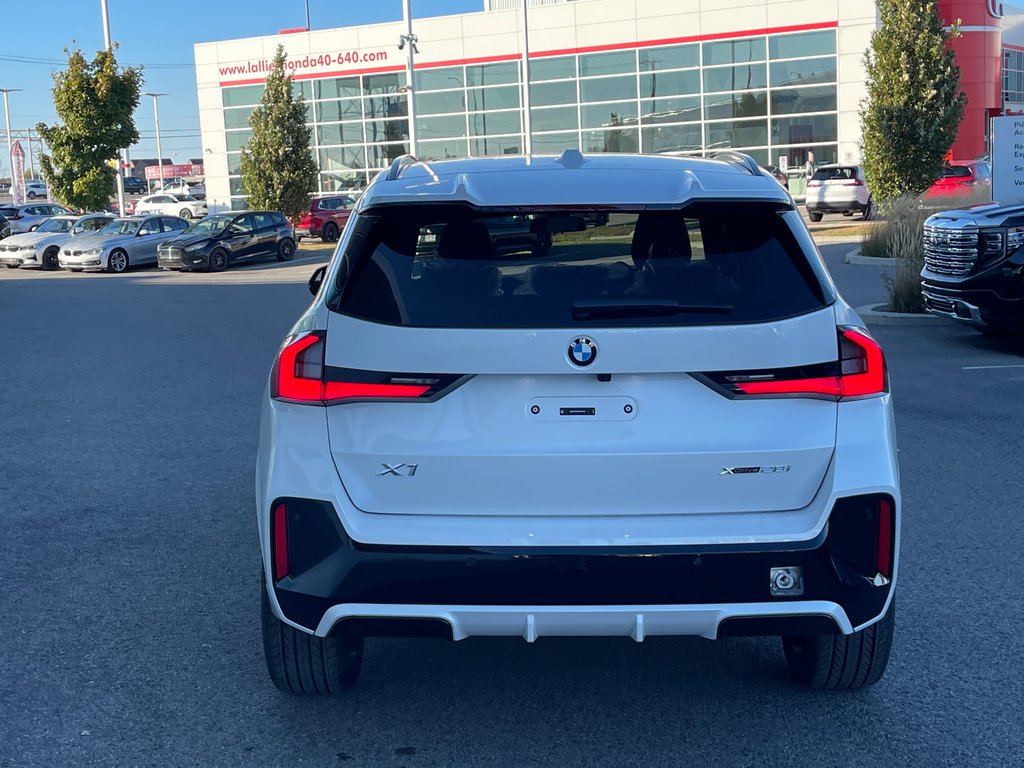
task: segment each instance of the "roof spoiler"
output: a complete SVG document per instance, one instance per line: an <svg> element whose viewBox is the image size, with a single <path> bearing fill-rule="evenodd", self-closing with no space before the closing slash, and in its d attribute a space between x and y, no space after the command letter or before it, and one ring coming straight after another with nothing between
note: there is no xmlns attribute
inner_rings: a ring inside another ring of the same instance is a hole
<svg viewBox="0 0 1024 768"><path fill-rule="evenodd" d="M762 175L761 169L754 159L747 154L730 150L725 151L719 151L712 154L710 158L727 162L755 176Z"/></svg>

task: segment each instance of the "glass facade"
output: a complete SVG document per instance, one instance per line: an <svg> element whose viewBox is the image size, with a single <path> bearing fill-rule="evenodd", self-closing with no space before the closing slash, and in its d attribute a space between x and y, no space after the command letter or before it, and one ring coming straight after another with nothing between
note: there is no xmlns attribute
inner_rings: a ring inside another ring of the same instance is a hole
<svg viewBox="0 0 1024 768"><path fill-rule="evenodd" d="M1004 48L1002 52L1003 57L1002 78L1002 99L1004 104L1010 103L1017 104L1024 103L1024 51Z"/></svg>
<svg viewBox="0 0 1024 768"><path fill-rule="evenodd" d="M790 167L802 166L812 156L816 163L838 161L836 29L832 29L593 53L538 57L529 62L533 152L555 155L568 147L588 152L625 152L703 154L727 148L742 150L764 165L786 155ZM408 105L405 73L399 72L296 82L295 87L307 101L315 155L320 159L320 191L359 188L408 149ZM520 61L416 69L417 154L423 160L522 153L523 149ZM229 170L237 175L239 151L249 138L248 116L258 102L263 87L249 85L222 89ZM232 178L232 192L241 186Z"/></svg>

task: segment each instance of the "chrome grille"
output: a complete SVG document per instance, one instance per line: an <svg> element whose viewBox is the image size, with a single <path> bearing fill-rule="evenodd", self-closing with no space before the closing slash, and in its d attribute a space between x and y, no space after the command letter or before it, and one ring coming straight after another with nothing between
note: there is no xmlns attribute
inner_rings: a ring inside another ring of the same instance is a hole
<svg viewBox="0 0 1024 768"><path fill-rule="evenodd" d="M934 225L924 225L924 253L926 270L937 274L955 276L964 276L970 272L977 259L979 236L977 228L973 226L953 229Z"/></svg>

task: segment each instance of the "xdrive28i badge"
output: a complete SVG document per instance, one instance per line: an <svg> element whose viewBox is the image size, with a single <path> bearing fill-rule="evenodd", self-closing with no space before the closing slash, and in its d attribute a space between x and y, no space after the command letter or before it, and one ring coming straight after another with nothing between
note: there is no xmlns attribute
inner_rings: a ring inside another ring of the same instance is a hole
<svg viewBox="0 0 1024 768"><path fill-rule="evenodd" d="M569 361L580 367L588 366L593 363L597 355L597 347L594 341L587 337L578 337L569 342L567 353Z"/></svg>

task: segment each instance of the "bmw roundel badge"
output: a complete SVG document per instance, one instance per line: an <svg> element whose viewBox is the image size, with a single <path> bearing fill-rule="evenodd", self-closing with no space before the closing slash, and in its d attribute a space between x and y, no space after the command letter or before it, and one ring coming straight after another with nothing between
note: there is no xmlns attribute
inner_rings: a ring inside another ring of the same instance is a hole
<svg viewBox="0 0 1024 768"><path fill-rule="evenodd" d="M568 358L573 364L583 368L593 363L597 355L597 347L594 341L586 337L577 337L569 343L567 352Z"/></svg>

